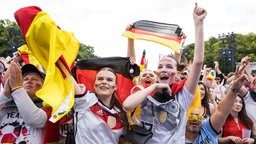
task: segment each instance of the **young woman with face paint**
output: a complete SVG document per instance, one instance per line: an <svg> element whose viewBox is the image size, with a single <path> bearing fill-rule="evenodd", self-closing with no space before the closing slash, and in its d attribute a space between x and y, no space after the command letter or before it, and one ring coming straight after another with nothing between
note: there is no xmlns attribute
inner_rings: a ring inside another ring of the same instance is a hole
<svg viewBox="0 0 256 144"><path fill-rule="evenodd" d="M122 108L121 104L117 100L115 94L117 87L117 78L116 74L113 69L106 67L101 69L100 69L96 75L94 83L94 92L89 91L84 88L83 89L82 95L76 97L74 106L75 114L75 124L76 129L75 136L76 143L111 143L115 144L119 143L119 139L127 125L127 119L126 114Z"/></svg>
<svg viewBox="0 0 256 144"><path fill-rule="evenodd" d="M176 88L175 95L173 91L172 85L174 85L178 70L177 69L178 65L179 65L175 58L167 56L163 57L159 62L157 71L158 83L155 83L144 89L132 94L124 101L123 106L126 111L130 111L140 104L141 104L141 125L148 129L150 129L154 132L153 138L148 141L148 143L185 143L185 129L187 112L193 99L196 89L204 59L204 42L203 27L204 19L207 13L203 8L200 8L196 3L193 14L195 27L195 44L194 57L193 61L192 68L189 75L187 80L182 84L178 86L178 92ZM162 93L162 95L158 95L150 96L150 94L155 91L159 92L157 93ZM152 118L154 114L155 118Z"/></svg>

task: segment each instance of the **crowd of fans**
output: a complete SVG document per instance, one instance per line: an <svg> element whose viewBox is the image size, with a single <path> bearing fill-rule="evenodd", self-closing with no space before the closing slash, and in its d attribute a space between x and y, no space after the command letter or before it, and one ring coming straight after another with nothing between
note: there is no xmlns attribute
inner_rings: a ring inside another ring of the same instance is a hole
<svg viewBox="0 0 256 144"><path fill-rule="evenodd" d="M256 76L252 75L249 68L251 59L246 55L241 61L241 65L238 66L235 71L225 75L221 72L218 61L214 61L215 68L210 68L204 65L204 31L203 27L205 18L207 14L206 10L196 4L193 13L195 32L195 47L193 60L188 63L185 68L180 69L180 53L176 53L172 56L165 56L160 59L156 71L150 70L146 66L139 76L134 79L134 86L131 90L131 94L121 103L117 100L116 95L118 85L117 81L118 77L116 73L112 68L108 67L101 68L96 74L95 80L93 84L94 92L88 90L83 84L75 83L75 102L70 115L65 116L58 122L53 124L48 120L51 114L51 108L44 106L42 100L36 96L36 92L41 89L44 82L46 72L40 67L36 67L31 64L20 65L21 61L19 52L15 53L11 63L4 58L0 58L1 82L0 105L0 143L7 143L65 143L130 143L122 137L129 129L129 125L134 124L140 125L146 129L151 131L154 135L146 142L154 144L158 143L179 144L183 143L190 144L226 143L247 144L251 144L256 143ZM131 64L135 63L136 59L133 39L129 38L127 56L130 57ZM181 31L181 38L185 40L186 38L185 34ZM196 100L199 100L199 106L191 107L196 105ZM212 75L211 70L215 70L216 74ZM132 25L128 25L126 29L130 29Z"/></svg>

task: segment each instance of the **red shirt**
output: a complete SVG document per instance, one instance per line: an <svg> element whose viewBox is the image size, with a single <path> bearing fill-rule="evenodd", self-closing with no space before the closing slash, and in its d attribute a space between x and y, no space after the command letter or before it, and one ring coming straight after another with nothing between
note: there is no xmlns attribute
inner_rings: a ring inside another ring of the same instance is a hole
<svg viewBox="0 0 256 144"><path fill-rule="evenodd" d="M234 117L229 118L231 119L227 119L223 126L223 130L222 137L233 136L239 137L242 138L242 129L248 129L245 124L243 124L241 120L238 117L238 123L236 123ZM229 144L235 144L234 142L230 142Z"/></svg>

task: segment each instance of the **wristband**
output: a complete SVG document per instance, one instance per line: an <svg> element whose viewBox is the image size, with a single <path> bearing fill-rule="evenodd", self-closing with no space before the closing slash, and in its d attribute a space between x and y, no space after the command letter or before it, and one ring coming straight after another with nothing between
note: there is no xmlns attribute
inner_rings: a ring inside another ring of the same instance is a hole
<svg viewBox="0 0 256 144"><path fill-rule="evenodd" d="M232 92L237 93L239 93L240 89L235 88L231 88Z"/></svg>
<svg viewBox="0 0 256 144"><path fill-rule="evenodd" d="M22 88L22 86L17 86L11 89L11 93L12 93L16 90L20 88Z"/></svg>

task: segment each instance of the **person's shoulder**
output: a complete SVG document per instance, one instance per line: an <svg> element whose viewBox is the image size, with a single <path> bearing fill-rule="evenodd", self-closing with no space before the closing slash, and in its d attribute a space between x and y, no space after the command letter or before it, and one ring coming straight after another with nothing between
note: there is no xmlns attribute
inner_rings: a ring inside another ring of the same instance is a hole
<svg viewBox="0 0 256 144"><path fill-rule="evenodd" d="M202 129L213 130L214 130L211 124L210 118L212 117L206 117L208 118L204 118L202 122Z"/></svg>
<svg viewBox="0 0 256 144"><path fill-rule="evenodd" d="M249 93L251 97L254 101L255 103L256 101L256 92L252 90L249 90Z"/></svg>
<svg viewBox="0 0 256 144"><path fill-rule="evenodd" d="M208 128L209 133L211 133L211 135L215 136L221 133L221 131L217 132L214 128L211 123L211 116L209 117L203 121L203 123L202 128L204 126L207 130Z"/></svg>

